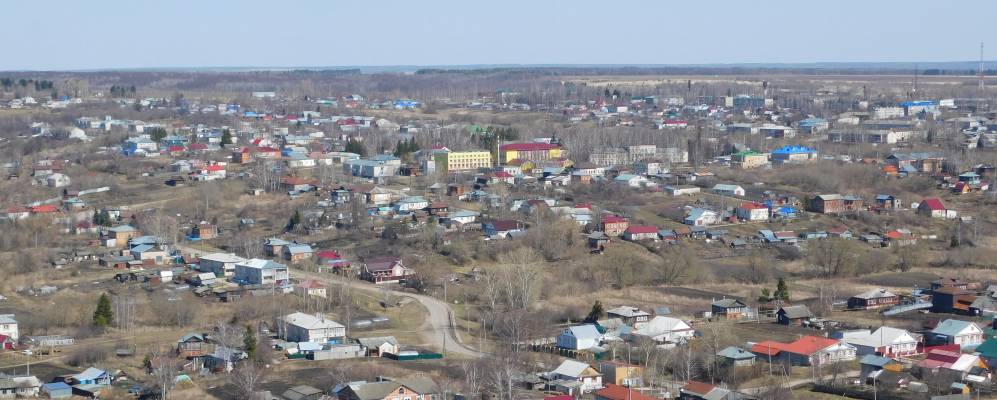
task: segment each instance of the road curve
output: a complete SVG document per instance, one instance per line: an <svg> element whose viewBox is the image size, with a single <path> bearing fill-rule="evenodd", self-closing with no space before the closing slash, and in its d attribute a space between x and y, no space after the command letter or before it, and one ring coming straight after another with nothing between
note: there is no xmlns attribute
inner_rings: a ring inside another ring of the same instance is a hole
<svg viewBox="0 0 997 400"><path fill-rule="evenodd" d="M462 356L476 358L488 355L463 344L456 333L451 317L453 311L449 304L430 296L410 293L374 286L366 282L347 279L335 275L313 273L297 270L291 270L291 276L298 279L303 278L312 278L331 284L342 284L359 290L382 293L387 289L393 296L409 297L421 304L427 311L428 317L423 323L424 337L427 342L449 355L456 353Z"/></svg>

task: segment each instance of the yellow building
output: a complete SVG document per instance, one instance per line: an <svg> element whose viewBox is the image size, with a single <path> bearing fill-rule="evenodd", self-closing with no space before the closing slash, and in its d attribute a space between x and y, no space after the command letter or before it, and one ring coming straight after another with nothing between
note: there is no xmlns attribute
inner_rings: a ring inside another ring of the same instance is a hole
<svg viewBox="0 0 997 400"><path fill-rule="evenodd" d="M733 154L731 158L733 167L743 169L747 169L765 166L769 164L769 153L761 153L749 150Z"/></svg>
<svg viewBox="0 0 997 400"><path fill-rule="evenodd" d="M540 162L563 157L563 149L557 144L534 142L529 143L513 143L505 144L500 146L500 162L505 163L514 160L519 160Z"/></svg>
<svg viewBox="0 0 997 400"><path fill-rule="evenodd" d="M435 154L435 162L437 171L441 173L447 173L459 171L476 170L480 168L489 168L493 165L490 151L453 151L449 152Z"/></svg>

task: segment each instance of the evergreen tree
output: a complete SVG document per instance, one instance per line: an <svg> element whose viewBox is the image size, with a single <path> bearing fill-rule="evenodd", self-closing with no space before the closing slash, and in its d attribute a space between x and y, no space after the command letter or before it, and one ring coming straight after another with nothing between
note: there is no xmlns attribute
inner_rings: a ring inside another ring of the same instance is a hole
<svg viewBox="0 0 997 400"><path fill-rule="evenodd" d="M774 294L774 297L779 300L786 301L786 302L790 301L790 294L786 282L781 276L778 280L776 290Z"/></svg>
<svg viewBox="0 0 997 400"><path fill-rule="evenodd" d="M159 142L168 135L165 129L160 127L154 127L152 128L147 128L144 132L148 133L152 141ZM135 103L138 104L140 108L141 104Z"/></svg>
<svg viewBox="0 0 997 400"><path fill-rule="evenodd" d="M345 146L345 151L348 152L358 154L361 156L366 156L366 150L364 146L358 141L352 140L354 139L349 139Z"/></svg>
<svg viewBox="0 0 997 400"><path fill-rule="evenodd" d="M251 360L257 360L257 340L254 332L250 324L246 326L243 339L243 346L248 358Z"/></svg>
<svg viewBox="0 0 997 400"><path fill-rule="evenodd" d="M222 131L221 144L223 148L226 145L232 144L232 135L229 129L225 129Z"/></svg>
<svg viewBox="0 0 997 400"><path fill-rule="evenodd" d="M296 209L290 218L288 223L287 230L290 231L294 229L299 223L300 225L301 217L300 212Z"/></svg>
<svg viewBox="0 0 997 400"><path fill-rule="evenodd" d="M599 320L604 316L605 312L604 307L599 300L596 300L593 305L589 313L585 318L585 322L593 323Z"/></svg>
<svg viewBox="0 0 997 400"><path fill-rule="evenodd" d="M113 312L110 299L105 292L100 297L95 311L93 315L93 325L101 328L105 328L113 323Z"/></svg>

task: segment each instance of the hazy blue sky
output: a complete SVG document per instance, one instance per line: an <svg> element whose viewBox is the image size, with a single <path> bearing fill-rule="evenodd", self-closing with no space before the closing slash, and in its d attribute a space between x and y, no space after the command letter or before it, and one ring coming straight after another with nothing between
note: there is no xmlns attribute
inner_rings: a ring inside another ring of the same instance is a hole
<svg viewBox="0 0 997 400"><path fill-rule="evenodd" d="M0 70L122 68L206 66L289 66L523 64L654 64L857 61L952 61L977 59L980 41L992 42L990 54L997 55L997 1L895 0L756 1L734 0L643 1L451 0L396 1L392 0L233 1L219 0L22 0L5 2L0 30L4 44L0 59Z"/></svg>

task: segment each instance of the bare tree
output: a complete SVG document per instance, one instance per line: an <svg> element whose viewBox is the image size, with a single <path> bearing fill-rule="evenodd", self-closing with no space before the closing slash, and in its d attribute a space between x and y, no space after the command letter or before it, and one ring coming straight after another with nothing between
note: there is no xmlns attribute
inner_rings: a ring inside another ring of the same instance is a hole
<svg viewBox="0 0 997 400"><path fill-rule="evenodd" d="M168 400L169 393L175 385L180 367L178 361L170 355L161 351L161 349L157 349L151 356L152 366L151 373L160 392L160 399Z"/></svg>
<svg viewBox="0 0 997 400"><path fill-rule="evenodd" d="M255 396L266 375L266 369L256 363L247 361L239 364L232 372L229 377L230 382L234 386L240 395L240 398L251 399Z"/></svg>

